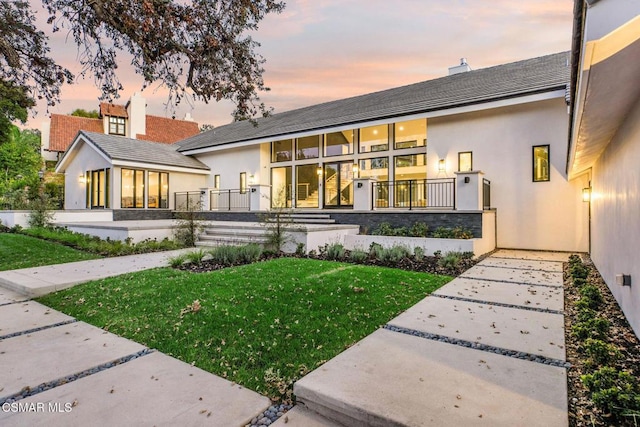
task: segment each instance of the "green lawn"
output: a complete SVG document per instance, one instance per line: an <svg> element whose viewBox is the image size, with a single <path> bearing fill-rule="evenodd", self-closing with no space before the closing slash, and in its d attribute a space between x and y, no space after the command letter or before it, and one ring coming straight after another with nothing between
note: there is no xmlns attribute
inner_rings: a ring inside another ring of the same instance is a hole
<svg viewBox="0 0 640 427"><path fill-rule="evenodd" d="M24 235L11 233L0 233L0 271L40 266L56 264L100 258L98 256L73 249L60 244L42 240Z"/></svg>
<svg viewBox="0 0 640 427"><path fill-rule="evenodd" d="M436 276L393 269L296 258L282 258L274 260L199 274L164 268L93 282L41 298L41 302L77 318L166 353L273 398L285 398L290 391L292 382L377 329L395 316L450 280L448 276Z"/></svg>

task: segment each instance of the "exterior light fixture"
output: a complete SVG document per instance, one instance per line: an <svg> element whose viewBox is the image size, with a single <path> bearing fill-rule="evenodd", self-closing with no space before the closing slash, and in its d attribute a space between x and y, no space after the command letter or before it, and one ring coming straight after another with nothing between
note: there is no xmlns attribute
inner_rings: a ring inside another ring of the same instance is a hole
<svg viewBox="0 0 640 427"><path fill-rule="evenodd" d="M355 179L356 178L358 177L359 169L357 162L352 165L352 169L353 173Z"/></svg>
<svg viewBox="0 0 640 427"><path fill-rule="evenodd" d="M79 177L79 183L82 184L86 184L86 179L84 174L80 174Z"/></svg>
<svg viewBox="0 0 640 427"><path fill-rule="evenodd" d="M318 176L322 176L323 172L322 168L323 167L319 166L316 168L316 172Z"/></svg>
<svg viewBox="0 0 640 427"><path fill-rule="evenodd" d="M41 181L44 177L45 172L43 170L39 170L38 172L38 176Z"/></svg>
<svg viewBox="0 0 640 427"><path fill-rule="evenodd" d="M582 189L582 201L585 202L590 202L591 200L591 188L589 187Z"/></svg>
<svg viewBox="0 0 640 427"><path fill-rule="evenodd" d="M446 167L445 160L446 159L440 159L438 163L438 168L439 172L445 172Z"/></svg>

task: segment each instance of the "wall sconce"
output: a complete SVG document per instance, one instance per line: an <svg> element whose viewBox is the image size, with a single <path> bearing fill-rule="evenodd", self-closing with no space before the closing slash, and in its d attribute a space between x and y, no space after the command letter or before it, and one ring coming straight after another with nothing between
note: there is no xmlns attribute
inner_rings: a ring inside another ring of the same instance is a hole
<svg viewBox="0 0 640 427"><path fill-rule="evenodd" d="M440 159L438 163L438 168L439 172L445 172L446 166L445 159Z"/></svg>
<svg viewBox="0 0 640 427"><path fill-rule="evenodd" d="M470 181L470 176L469 178L468 176L464 178L464 183L469 183Z"/></svg>
<svg viewBox="0 0 640 427"><path fill-rule="evenodd" d="M257 184L255 174L254 176L253 174L249 176L249 180L248 181L249 185L253 185Z"/></svg>
<svg viewBox="0 0 640 427"><path fill-rule="evenodd" d="M319 166L316 168L316 172L318 176L322 176L323 174L323 170L321 166Z"/></svg>
<svg viewBox="0 0 640 427"><path fill-rule="evenodd" d="M585 202L590 202L591 200L591 188L589 187L587 188L583 188L582 191L582 201Z"/></svg>
<svg viewBox="0 0 640 427"><path fill-rule="evenodd" d="M79 183L82 184L86 184L86 179L84 174L80 174L79 177Z"/></svg>
<svg viewBox="0 0 640 427"><path fill-rule="evenodd" d="M362 188L363 184L362 182L358 182L357 184L357 188Z"/></svg>
<svg viewBox="0 0 640 427"><path fill-rule="evenodd" d="M352 171L355 179L359 177L359 168L357 163L354 163L352 166Z"/></svg>

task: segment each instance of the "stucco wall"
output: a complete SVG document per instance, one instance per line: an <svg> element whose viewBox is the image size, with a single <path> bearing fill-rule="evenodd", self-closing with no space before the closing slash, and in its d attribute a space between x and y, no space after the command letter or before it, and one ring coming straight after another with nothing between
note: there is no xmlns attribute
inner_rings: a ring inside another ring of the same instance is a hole
<svg viewBox="0 0 640 427"><path fill-rule="evenodd" d="M230 149L212 152L194 156L199 160L211 168L211 173L206 185L209 187L215 186L213 180L215 175L220 175L220 189L240 189L240 173L245 172L247 175L247 185L251 184L250 178L253 174L253 183L258 184L268 184L270 179L269 174L269 144L261 144L253 146Z"/></svg>
<svg viewBox="0 0 640 427"><path fill-rule="evenodd" d="M601 0L589 7L585 27L585 40L596 40L606 35L628 21L632 17L636 16L640 7L640 0Z"/></svg>
<svg viewBox="0 0 640 427"><path fill-rule="evenodd" d="M92 148L83 143L75 152L73 159L69 163L65 171L65 210L76 209L86 209L86 184L80 182L79 177L89 170L97 170L111 167L110 162L102 157ZM113 200L113 186L110 187L110 200Z"/></svg>
<svg viewBox="0 0 640 427"><path fill-rule="evenodd" d="M636 333L640 336L640 265L638 261L640 249L640 167L640 100L630 113L612 141L598 160L592 170L592 231L591 254L593 261L614 295ZM632 287L616 285L615 274L631 274Z"/></svg>
<svg viewBox="0 0 640 427"><path fill-rule="evenodd" d="M569 120L564 97L527 104L499 108L478 112L428 119L428 173L430 177L444 177L442 173L438 174L438 159L446 159L446 176L451 177L457 168L458 152L473 151L473 170L482 170L491 182L491 207L497 210L497 246L503 248L521 248L543 250L588 251L588 205L581 201L581 190L588 185L588 177L582 177L568 183L565 171L567 147L567 131ZM532 182L532 146L550 144L551 174L549 182Z"/></svg>

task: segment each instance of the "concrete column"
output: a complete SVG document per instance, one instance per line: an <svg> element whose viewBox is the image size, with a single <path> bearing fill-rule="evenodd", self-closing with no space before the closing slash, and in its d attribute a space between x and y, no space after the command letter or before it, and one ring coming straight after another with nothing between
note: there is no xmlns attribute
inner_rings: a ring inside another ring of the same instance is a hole
<svg viewBox="0 0 640 427"><path fill-rule="evenodd" d="M270 186L266 185L254 184L249 186L250 196L250 211L267 211L270 207Z"/></svg>
<svg viewBox="0 0 640 427"><path fill-rule="evenodd" d="M353 180L354 190L354 210L358 211L368 211L372 210L372 204L373 200L372 189L373 183L377 181L375 178L358 178Z"/></svg>
<svg viewBox="0 0 640 427"><path fill-rule="evenodd" d="M210 209L210 188L200 188L200 202L201 210L204 211L209 211Z"/></svg>
<svg viewBox="0 0 640 427"><path fill-rule="evenodd" d="M483 211L483 181L484 173L480 171L471 171L467 172L455 172L456 176L456 210L464 210Z"/></svg>

